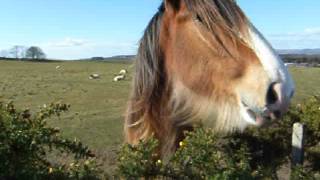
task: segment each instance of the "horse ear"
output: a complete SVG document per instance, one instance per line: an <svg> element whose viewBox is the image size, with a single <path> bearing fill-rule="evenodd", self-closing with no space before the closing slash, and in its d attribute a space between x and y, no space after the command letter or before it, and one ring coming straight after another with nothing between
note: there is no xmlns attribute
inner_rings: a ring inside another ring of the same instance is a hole
<svg viewBox="0 0 320 180"><path fill-rule="evenodd" d="M181 7L181 1L184 1L182 0L164 0L165 9L168 10L179 11Z"/></svg>

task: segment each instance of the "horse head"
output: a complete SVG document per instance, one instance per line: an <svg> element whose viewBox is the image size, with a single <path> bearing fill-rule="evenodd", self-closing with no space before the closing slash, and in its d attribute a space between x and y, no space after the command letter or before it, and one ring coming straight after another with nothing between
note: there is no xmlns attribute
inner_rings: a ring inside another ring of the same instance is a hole
<svg viewBox="0 0 320 180"><path fill-rule="evenodd" d="M183 137L182 132L191 129L194 125L199 124L218 132L230 132L238 130L242 131L249 125L261 126L272 120L279 119L288 109L289 104L294 92L294 86L293 81L281 59L268 42L247 18L234 0L165 0L149 24L141 41L136 60L136 71L133 90L128 108L125 126L126 139L130 143L134 144L141 140L154 136L159 139L162 153L174 150L177 144Z"/></svg>

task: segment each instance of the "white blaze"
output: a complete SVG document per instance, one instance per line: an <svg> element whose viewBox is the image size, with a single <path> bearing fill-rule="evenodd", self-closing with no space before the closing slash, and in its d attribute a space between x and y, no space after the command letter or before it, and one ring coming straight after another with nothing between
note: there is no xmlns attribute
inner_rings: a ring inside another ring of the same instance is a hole
<svg viewBox="0 0 320 180"><path fill-rule="evenodd" d="M252 47L255 51L263 67L268 75L272 83L274 82L283 84L283 90L285 94L286 98L290 99L294 92L294 83L289 73L287 68L280 57L272 47L270 44L256 28L252 25L250 25L249 34L250 32L251 38L251 45Z"/></svg>

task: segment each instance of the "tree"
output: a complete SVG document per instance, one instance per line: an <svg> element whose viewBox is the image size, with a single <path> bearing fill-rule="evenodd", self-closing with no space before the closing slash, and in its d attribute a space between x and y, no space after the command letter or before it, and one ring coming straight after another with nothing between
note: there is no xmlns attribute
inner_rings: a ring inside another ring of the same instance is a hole
<svg viewBox="0 0 320 180"><path fill-rule="evenodd" d="M12 56L14 58L18 59L19 57L18 58L19 50L19 46L16 46L12 47L9 51L9 52Z"/></svg>
<svg viewBox="0 0 320 180"><path fill-rule="evenodd" d="M46 58L46 54L43 52L41 48L35 46L31 46L31 47L27 49L26 54L26 58L35 59L44 59Z"/></svg>
<svg viewBox="0 0 320 180"><path fill-rule="evenodd" d="M16 59L23 58L24 56L25 48L24 46L16 45L12 47L9 51L9 52L11 56L12 57Z"/></svg>
<svg viewBox="0 0 320 180"><path fill-rule="evenodd" d="M26 52L28 48L29 47L23 46L20 47L19 57L22 58L26 58Z"/></svg>

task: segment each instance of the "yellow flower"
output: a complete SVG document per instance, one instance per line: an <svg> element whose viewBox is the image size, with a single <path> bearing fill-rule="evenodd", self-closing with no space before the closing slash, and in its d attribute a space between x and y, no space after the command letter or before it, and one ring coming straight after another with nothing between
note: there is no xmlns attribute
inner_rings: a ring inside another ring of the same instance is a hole
<svg viewBox="0 0 320 180"><path fill-rule="evenodd" d="M185 145L185 144L182 140L179 144L180 147L184 147Z"/></svg>
<svg viewBox="0 0 320 180"><path fill-rule="evenodd" d="M155 163L160 164L163 162L160 160L159 160Z"/></svg>
<svg viewBox="0 0 320 180"><path fill-rule="evenodd" d="M84 164L87 165L91 164L90 163L90 161L86 160Z"/></svg>
<svg viewBox="0 0 320 180"><path fill-rule="evenodd" d="M53 168L50 167L49 169L49 173L50 175L53 171Z"/></svg>
<svg viewBox="0 0 320 180"><path fill-rule="evenodd" d="M70 163L70 167L73 167L74 165L74 163Z"/></svg>

